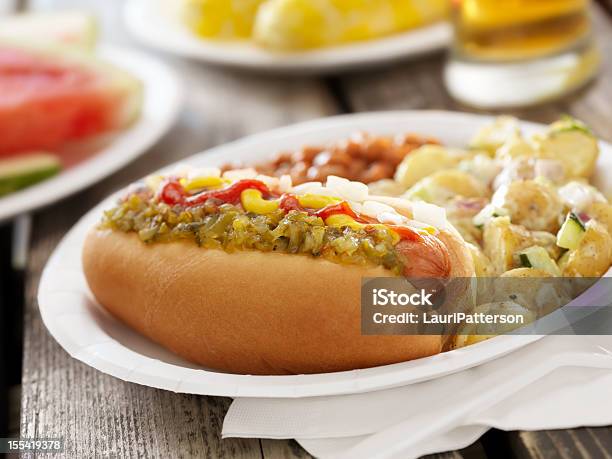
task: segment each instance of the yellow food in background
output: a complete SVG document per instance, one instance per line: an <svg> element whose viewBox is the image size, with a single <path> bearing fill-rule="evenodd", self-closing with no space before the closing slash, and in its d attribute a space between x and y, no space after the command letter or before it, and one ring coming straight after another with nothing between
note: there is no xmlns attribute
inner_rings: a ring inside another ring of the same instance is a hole
<svg viewBox="0 0 612 459"><path fill-rule="evenodd" d="M250 37L258 8L265 0L185 0L184 17L186 23L190 29L200 36L207 38L234 39Z"/></svg>
<svg viewBox="0 0 612 459"><path fill-rule="evenodd" d="M394 33L436 21L446 16L449 8L448 0L229 0L185 0L184 16L187 26L199 36L209 38L232 39L252 37L260 46L282 50L296 50L314 48L370 39Z"/></svg>
<svg viewBox="0 0 612 459"><path fill-rule="evenodd" d="M279 49L307 49L369 39L416 27L440 19L446 15L448 4L447 0L269 0L263 4L258 13L254 30L254 38L260 44L267 47Z"/></svg>

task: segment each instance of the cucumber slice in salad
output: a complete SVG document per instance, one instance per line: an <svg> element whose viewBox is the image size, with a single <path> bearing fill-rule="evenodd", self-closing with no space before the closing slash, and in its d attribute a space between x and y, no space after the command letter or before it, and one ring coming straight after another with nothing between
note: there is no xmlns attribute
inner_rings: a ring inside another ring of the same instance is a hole
<svg viewBox="0 0 612 459"><path fill-rule="evenodd" d="M575 250L579 245L586 230L584 223L581 220L574 212L570 212L567 216L565 221L562 226L557 235L557 244L559 247L571 250Z"/></svg>
<svg viewBox="0 0 612 459"><path fill-rule="evenodd" d="M548 273L554 276L560 276L561 274L559 267L543 247L532 246L519 253L519 258L523 267L539 269Z"/></svg>

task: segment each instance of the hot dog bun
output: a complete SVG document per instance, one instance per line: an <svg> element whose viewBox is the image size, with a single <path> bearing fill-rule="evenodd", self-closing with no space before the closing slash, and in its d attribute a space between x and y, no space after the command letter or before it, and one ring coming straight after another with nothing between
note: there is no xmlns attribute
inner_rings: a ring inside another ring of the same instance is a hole
<svg viewBox="0 0 612 459"><path fill-rule="evenodd" d="M146 246L136 235L115 231L92 229L86 240L83 253L83 267L89 285L98 302L116 317L149 338L184 358L208 368L236 373L268 375L330 372L363 368L406 361L436 354L442 351L444 344L441 336L361 336L360 289L362 277L392 276L382 267L368 268L339 264L302 255L245 251L230 253L220 250L205 250L190 242L155 243ZM474 271L471 255L462 240L451 231L441 231L438 236L449 250L452 276L463 277L472 276Z"/></svg>

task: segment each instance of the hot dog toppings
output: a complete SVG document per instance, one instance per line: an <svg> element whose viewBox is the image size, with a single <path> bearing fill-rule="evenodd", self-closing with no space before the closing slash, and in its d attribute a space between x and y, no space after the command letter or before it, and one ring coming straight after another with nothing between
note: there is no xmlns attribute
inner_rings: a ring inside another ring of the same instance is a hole
<svg viewBox="0 0 612 459"><path fill-rule="evenodd" d="M192 195L186 189L177 179L171 179L162 185L159 197L159 200L169 205L179 205L185 207L193 207L212 199L218 200L224 203L235 204L241 200L242 193L249 190L255 191L260 193L260 197L270 197L272 194L268 187L262 182L258 180L241 180L232 184L225 188L218 190L206 190Z"/></svg>
<svg viewBox="0 0 612 459"><path fill-rule="evenodd" d="M240 203L245 211L263 215L275 212L280 209L285 212L297 211L318 217L331 226L336 226L344 224L354 229L362 225L381 224L374 218L357 214L347 202L333 196L317 195L308 194L297 196L290 193L277 194L272 192L269 187L260 180L250 179L240 180L222 189L202 191L193 195L188 192L185 186L175 179L170 179L163 183L159 192L158 200L170 206L178 205L182 207L189 208L202 204L210 200L219 201L224 204L236 204ZM387 225L388 229L397 233L401 239L405 237L412 240L419 240L418 232L408 227L395 225Z"/></svg>
<svg viewBox="0 0 612 459"><path fill-rule="evenodd" d="M149 243L179 240L192 240L202 247L221 249L231 252L238 250L257 250L310 255L348 264L383 266L398 275L413 275L421 257L430 268L424 272L427 276L445 277L450 271L447 249L434 234L436 230L430 226L412 221L401 215L388 205L371 201L350 201L344 197L362 197L362 188L342 179L333 178L344 190L311 186L304 189L291 188L290 184L270 181L265 177L232 179L225 176L193 177L178 176L149 178L146 186L133 188L117 207L106 212L101 227L127 232L136 232L142 241Z"/></svg>

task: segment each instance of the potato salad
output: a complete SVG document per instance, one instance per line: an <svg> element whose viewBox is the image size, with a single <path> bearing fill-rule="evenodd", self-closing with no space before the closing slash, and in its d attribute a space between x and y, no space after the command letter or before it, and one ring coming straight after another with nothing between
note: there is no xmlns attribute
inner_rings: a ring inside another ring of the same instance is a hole
<svg viewBox="0 0 612 459"><path fill-rule="evenodd" d="M373 194L399 195L413 201L424 201L445 207L449 219L468 243L474 259L478 277L504 276L529 277L559 276L574 277L601 277L612 265L612 206L601 192L590 183L599 154L598 141L589 128L577 119L566 117L550 125L545 132L529 136L522 132L516 119L509 117L500 117L493 123L484 127L475 135L467 148L459 149L427 144L408 155L398 167L393 181L386 180L369 184Z"/></svg>

